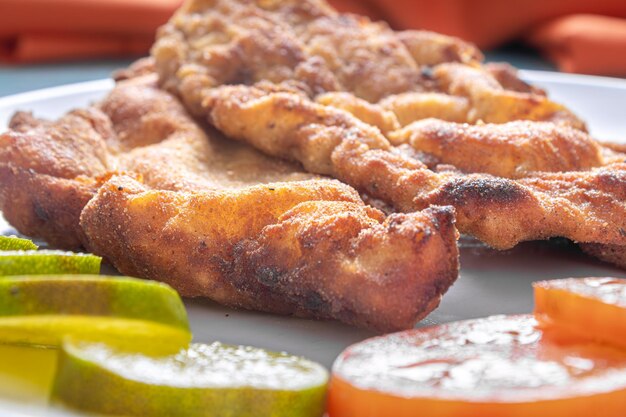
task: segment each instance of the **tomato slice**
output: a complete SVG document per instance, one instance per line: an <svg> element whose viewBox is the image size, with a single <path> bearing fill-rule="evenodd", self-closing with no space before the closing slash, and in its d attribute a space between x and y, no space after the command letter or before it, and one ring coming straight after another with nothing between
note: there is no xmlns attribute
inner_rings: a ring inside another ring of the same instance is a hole
<svg viewBox="0 0 626 417"><path fill-rule="evenodd" d="M624 417L626 408L626 351L609 346L570 340L556 342L545 338L532 315L517 316L497 316L402 332L367 340L346 349L335 362L329 391L328 406L329 417L413 417L417 416L440 417L527 417L538 416L563 417Z"/></svg>
<svg viewBox="0 0 626 417"><path fill-rule="evenodd" d="M573 337L611 344L626 349L626 279L608 278L570 278L566 279L538 282L533 284L535 296L535 316L542 327L546 330L568 333Z"/></svg>

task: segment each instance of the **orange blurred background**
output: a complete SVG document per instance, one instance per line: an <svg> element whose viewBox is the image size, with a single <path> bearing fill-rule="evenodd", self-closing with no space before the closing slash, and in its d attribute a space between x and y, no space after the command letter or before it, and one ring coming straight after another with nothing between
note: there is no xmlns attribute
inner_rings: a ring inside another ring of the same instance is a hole
<svg viewBox="0 0 626 417"><path fill-rule="evenodd" d="M564 71L607 75L626 76L626 0L367 0L330 0L339 10L367 15L376 20L385 20L396 29L426 29L461 37L487 49L498 47L508 42L517 41L533 47ZM0 0L0 61L15 63L25 63L106 57L132 56L146 54L152 42L156 28L167 20L182 0Z"/></svg>

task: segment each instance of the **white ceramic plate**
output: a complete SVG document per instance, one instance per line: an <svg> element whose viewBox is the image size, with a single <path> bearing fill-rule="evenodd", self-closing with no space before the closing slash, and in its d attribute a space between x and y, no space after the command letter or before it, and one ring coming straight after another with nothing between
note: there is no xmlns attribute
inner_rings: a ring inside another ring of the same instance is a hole
<svg viewBox="0 0 626 417"><path fill-rule="evenodd" d="M501 252L493 251L471 240L461 240L461 273L457 282L445 296L439 308L419 325L427 325L496 314L523 313L532 311L531 281L566 277L605 276L626 277L626 272L599 262L585 255L572 245L564 242L539 242L525 243L512 250ZM236 344L247 344L302 355L330 366L335 357L347 346L373 334L332 322L322 322L275 316L256 312L234 311L203 300L185 300L196 341L206 342L216 340ZM532 71L523 71L524 78L548 90L552 98L566 104L587 121L592 134L599 139L626 142L626 80ZM4 130L11 115L18 109L33 111L36 116L54 118L74 107L83 106L104 96L114 83L110 80L102 80L36 91L0 99L0 131ZM0 218L0 231L9 227Z"/></svg>

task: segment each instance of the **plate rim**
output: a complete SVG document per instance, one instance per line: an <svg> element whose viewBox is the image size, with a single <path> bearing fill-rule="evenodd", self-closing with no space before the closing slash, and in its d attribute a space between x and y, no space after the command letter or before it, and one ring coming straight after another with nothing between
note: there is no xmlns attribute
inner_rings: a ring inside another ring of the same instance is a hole
<svg viewBox="0 0 626 417"><path fill-rule="evenodd" d="M77 94L94 93L108 90L114 86L114 80L111 78L104 78L95 80L83 82L64 84L52 87L43 88L1 97L0 98L0 107L7 107L19 105L23 103L54 98L62 96ZM626 79L591 75L564 73L555 71L527 70L521 69L519 72L522 78L528 81L535 82L547 82L563 84L573 84L626 90Z"/></svg>
<svg viewBox="0 0 626 417"><path fill-rule="evenodd" d="M62 97L77 94L93 93L105 91L114 87L114 81L112 77L90 81L66 84L40 89L33 90L6 96L0 98L0 107L7 107L16 106L24 103Z"/></svg>
<svg viewBox="0 0 626 417"><path fill-rule="evenodd" d="M563 84L575 84L579 85L621 89L626 90L626 79L622 78L602 76L570 73L565 73L556 71L530 70L520 69L519 72L522 78L534 82L547 82Z"/></svg>

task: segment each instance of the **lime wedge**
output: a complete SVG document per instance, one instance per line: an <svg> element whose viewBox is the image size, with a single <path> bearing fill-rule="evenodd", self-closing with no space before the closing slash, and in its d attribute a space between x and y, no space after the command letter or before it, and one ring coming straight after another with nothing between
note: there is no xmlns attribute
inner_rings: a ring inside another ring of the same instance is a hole
<svg viewBox="0 0 626 417"><path fill-rule="evenodd" d="M15 250L35 250L39 247L28 239L24 239L13 236L0 236L0 251Z"/></svg>
<svg viewBox="0 0 626 417"><path fill-rule="evenodd" d="M41 251L29 250L21 251L0 251L0 276L13 275L65 274L98 274L100 270L100 265L102 258L94 255L51 250L39 250Z"/></svg>
<svg viewBox="0 0 626 417"><path fill-rule="evenodd" d="M50 388L55 374L58 349L42 349L24 346L4 345L0 344L0 398L26 403L33 405L44 405L48 403Z"/></svg>
<svg viewBox="0 0 626 417"><path fill-rule="evenodd" d="M129 278L82 275L39 276L13 276L0 279L0 343L52 346L60 346L63 337L69 335L88 340L104 341L120 345L141 346L145 345L154 349L169 348L169 352L187 345L191 338L186 312L179 295L169 286L155 282Z"/></svg>
<svg viewBox="0 0 626 417"><path fill-rule="evenodd" d="M63 346L52 391L52 399L65 405L93 413L130 416L243 417L287 416L292 417L320 417L324 411L324 400L328 374L322 366L308 360L283 353L275 353L256 348L219 344L194 344L174 355L166 356L150 356L116 350L104 344L67 341Z"/></svg>

